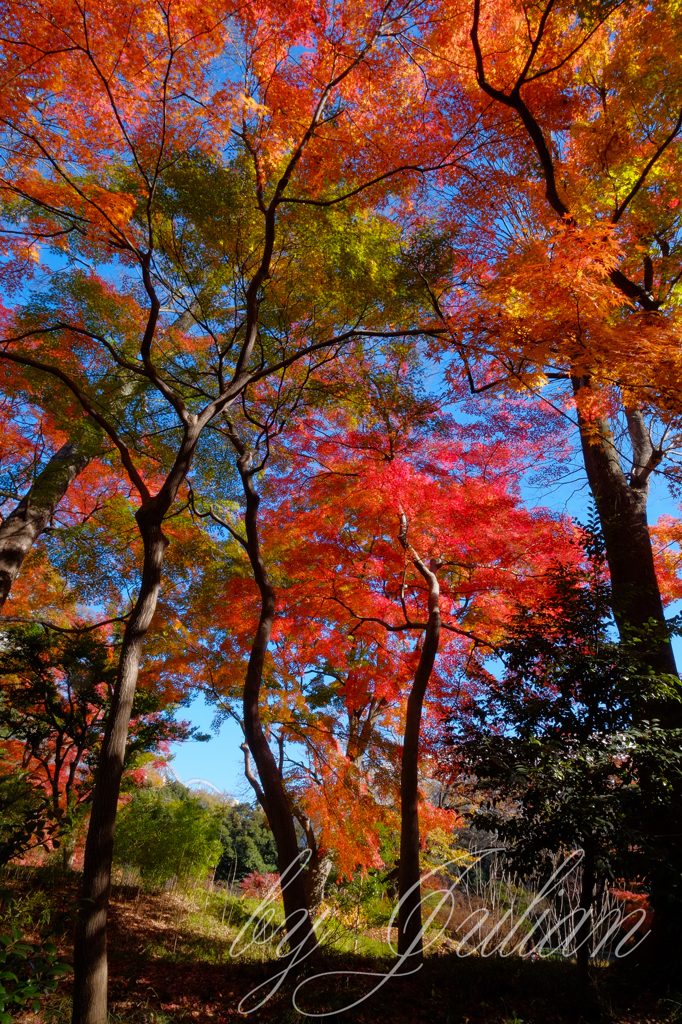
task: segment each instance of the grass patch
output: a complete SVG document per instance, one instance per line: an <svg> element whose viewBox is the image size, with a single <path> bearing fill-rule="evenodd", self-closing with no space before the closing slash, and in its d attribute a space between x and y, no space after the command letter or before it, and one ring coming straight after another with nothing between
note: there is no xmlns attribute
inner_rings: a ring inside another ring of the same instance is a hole
<svg viewBox="0 0 682 1024"><path fill-rule="evenodd" d="M189 893L145 892L135 888L115 887L112 893L110 924L110 1024L187 1024L191 1021L226 1023L247 1019L263 1024L307 1024L311 1021L291 1006L295 987L315 974L324 974L298 991L298 1005L309 1013L330 1013L324 1021L359 1024L583 1024L588 1018L578 1002L575 965L562 960L523 961L517 958L458 957L445 943L429 952L419 973L392 977L367 999L363 999L396 964L387 944L385 922L378 924L379 912L358 931L332 915L324 948L316 963L304 962L262 1008L246 1018L239 1011L240 1001L282 969L275 957L276 941L267 937L267 916L258 911L259 901L197 889ZM682 996L677 978L652 980L640 966L625 959L620 965L595 967L592 972L597 1005L591 1017L609 1024L682 1024ZM48 930L63 959L69 960L78 876L36 872L7 874L0 882L5 892L5 915L12 899L32 935ZM69 981L54 995L46 998L38 1015L16 1016L16 1024L70 1024ZM236 958L229 955L232 943L249 919L262 935ZM272 924L282 924L283 908L275 903Z"/></svg>

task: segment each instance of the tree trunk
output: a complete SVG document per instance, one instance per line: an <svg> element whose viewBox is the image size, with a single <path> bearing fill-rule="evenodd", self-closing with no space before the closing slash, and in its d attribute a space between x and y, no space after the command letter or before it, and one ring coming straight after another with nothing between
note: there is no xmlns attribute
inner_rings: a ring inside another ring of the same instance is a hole
<svg viewBox="0 0 682 1024"><path fill-rule="evenodd" d="M385 697L377 699L373 694L365 707L355 708L348 713L349 721L346 749L346 756L356 767L360 767L364 756L369 746L375 727L388 703ZM367 711L366 718L362 719L363 710Z"/></svg>
<svg viewBox="0 0 682 1024"><path fill-rule="evenodd" d="M412 955L421 956L423 946L421 938L417 939L421 926L421 901L419 856L420 840L418 801L418 768L419 738L423 701L438 649L440 626L440 614L436 613L430 617L414 682L407 702L406 719L401 768L401 827L398 882L399 880L398 950L399 954L405 953L413 943Z"/></svg>
<svg viewBox="0 0 682 1024"><path fill-rule="evenodd" d="M320 847L316 839L313 824L308 815L299 808L294 807L293 812L305 834L308 848L311 854L308 863L304 881L307 904L311 920L314 920L320 905L323 900L327 880L333 866L333 859L326 849Z"/></svg>
<svg viewBox="0 0 682 1024"><path fill-rule="evenodd" d="M90 460L91 456L75 443L67 442L56 452L36 479L28 492L0 526L0 611L3 606L25 559L36 540L47 526L68 489Z"/></svg>
<svg viewBox="0 0 682 1024"><path fill-rule="evenodd" d="M653 449L641 411L629 408L626 412L633 451L633 467L628 480L623 470L612 432L606 420L587 421L578 413L578 419L585 468L603 532L611 581L614 616L621 636L626 639L631 629L649 634L641 645L647 665L657 674L678 674L672 648L666 636L665 616L655 569L646 511L651 473L660 460L660 454ZM666 710L664 725L678 728L682 723L679 711L672 705ZM574 377L573 384L576 394L586 383Z"/></svg>
<svg viewBox="0 0 682 1024"><path fill-rule="evenodd" d="M74 951L74 969L73 1024L107 1024L107 916L110 891L116 812L124 763L127 735L144 640L156 608L167 541L161 529L159 516L148 517L143 507L137 516L144 543L144 560L141 584L135 607L125 629L117 678L99 760L90 821L86 843L81 899Z"/></svg>
<svg viewBox="0 0 682 1024"><path fill-rule="evenodd" d="M308 908L312 920L314 919L324 898L326 884L333 866L333 860L329 854L316 849L308 863L307 871L305 877L305 888Z"/></svg>
<svg viewBox="0 0 682 1024"><path fill-rule="evenodd" d="M671 645L665 636L665 616L655 569L646 511L651 472L661 460L661 452L654 449L642 415L637 409L627 409L626 413L633 454L633 463L629 481L624 473L611 430L605 419L588 423L578 414L584 462L603 532L611 582L614 617L622 639L627 639L631 629L643 631L644 638L640 645L645 663L655 674L678 674ZM655 965L678 965L682 960L682 932L679 926L679 908L668 884L655 882L650 899L655 912L652 933L643 945L640 958ZM667 809L653 813L644 825L663 855L678 863L681 859L682 808L677 797ZM658 701L650 704L639 717L655 716L665 728L682 728L682 708L678 702ZM573 378L575 394L586 385L584 380Z"/></svg>
<svg viewBox="0 0 682 1024"><path fill-rule="evenodd" d="M74 987L72 1024L107 1024L107 917L110 888L116 813L124 764L127 736L144 641L157 607L163 565L168 542L162 530L162 523L190 469L202 426L195 417L185 424L183 440L171 469L155 497L148 494L135 516L144 547L144 557L139 591L135 606L126 624L119 661L117 678L107 719L98 763L85 851L83 878L74 952Z"/></svg>
<svg viewBox="0 0 682 1024"><path fill-rule="evenodd" d="M63 815L58 811L58 816L61 820L60 850L62 861L62 867L64 871L72 871L78 832L77 812L73 791L68 780L66 790L66 807ZM70 779L74 773L74 762L72 762L69 772ZM60 773L56 772L57 780Z"/></svg>
<svg viewBox="0 0 682 1024"><path fill-rule="evenodd" d="M318 946L308 912L304 872L293 867L300 859L293 814L284 788L280 771L261 725L259 699L264 663L274 623L276 595L262 556L257 520L260 497L254 488L250 454L232 432L231 439L239 453L238 466L246 499L245 523L247 538L246 548L261 598L261 611L248 665L243 694L243 717L246 742L256 764L261 786L259 799L266 814L276 842L280 877L284 877L283 894L286 928L292 950L301 948L297 957Z"/></svg>
<svg viewBox="0 0 682 1024"><path fill-rule="evenodd" d="M594 849L587 843L584 852L581 892L579 907L583 915L583 919L576 933L576 959L578 974L580 998L583 1003L587 1000L589 989L589 963L591 947L591 940L589 936L591 928L591 912L595 880Z"/></svg>
<svg viewBox="0 0 682 1024"><path fill-rule="evenodd" d="M61 848L62 867L65 872L69 872L73 870L73 866L76 843L76 836L75 831L62 839Z"/></svg>
<svg viewBox="0 0 682 1024"><path fill-rule="evenodd" d="M401 828L398 879L399 885L398 954L406 953L412 946L411 955L421 958L423 950L421 935L421 899L419 858L420 842L418 798L418 769L419 739L423 702L438 651L441 623L438 581L435 572L437 564L432 561L430 571L413 551L415 565L429 585L429 616L417 670L407 703L401 769ZM406 547L407 521L402 516L401 539Z"/></svg>

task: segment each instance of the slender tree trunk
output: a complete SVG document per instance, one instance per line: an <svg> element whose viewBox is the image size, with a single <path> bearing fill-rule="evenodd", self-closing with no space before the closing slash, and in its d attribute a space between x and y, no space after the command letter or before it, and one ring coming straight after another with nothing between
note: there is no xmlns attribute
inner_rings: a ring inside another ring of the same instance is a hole
<svg viewBox="0 0 682 1024"><path fill-rule="evenodd" d="M398 937L398 953L403 954L412 946L412 956L422 957L423 943L420 935L422 923L419 856L420 846L418 795L418 769L419 739L423 702L438 651L441 623L438 581L436 575L438 564L432 561L430 571L413 551L415 565L429 585L429 616L417 670L407 703L401 767L401 828L398 879L399 890ZM403 516L400 539L407 549L407 521Z"/></svg>
<svg viewBox="0 0 682 1024"><path fill-rule="evenodd" d="M576 938L577 951L576 956L579 984L580 997L583 1002L587 999L589 990L589 964L591 945L591 941L588 937L591 929L591 912L595 880L594 849L590 844L586 844L584 851L581 893L579 907L583 915L583 919L577 931Z"/></svg>
<svg viewBox="0 0 682 1024"><path fill-rule="evenodd" d="M67 442L54 454L24 497L0 525L0 611L3 606L26 557L37 539L47 526L68 489L90 460L91 456L75 443Z"/></svg>
<svg viewBox="0 0 682 1024"><path fill-rule="evenodd" d="M291 948L300 947L302 953L318 946L308 912L304 870L296 873L292 865L299 863L299 852L293 814L284 788L280 771L261 725L259 699L265 659L274 624L276 595L262 556L257 520L260 497L255 490L251 468L251 456L232 433L232 440L239 453L238 465L246 499L246 516L247 552L261 597L261 611L248 665L243 694L243 717L246 742L256 764L262 789L256 790L271 827L277 847L279 872L282 877L289 868L283 887L283 898L287 933L292 937Z"/></svg>
<svg viewBox="0 0 682 1024"><path fill-rule="evenodd" d="M86 845L82 889L74 952L74 972L73 1024L107 1024L107 916L110 891L116 812L124 763L127 735L144 640L157 605L162 569L167 543L158 516L149 519L142 508L137 516L144 543L144 560L141 584L136 604L124 634L117 679L99 761Z"/></svg>
<svg viewBox="0 0 682 1024"><path fill-rule="evenodd" d="M73 866L76 842L76 836L74 832L63 839L61 849L62 863L62 867L65 872L69 872L73 870Z"/></svg>
<svg viewBox="0 0 682 1024"><path fill-rule="evenodd" d="M66 806L61 823L62 834L60 838L61 846L62 867L64 871L72 871L77 838L77 820L74 794L71 787L67 781L66 796ZM73 761L71 767L73 770ZM70 777L72 773L70 769Z"/></svg>
<svg viewBox="0 0 682 1024"><path fill-rule="evenodd" d="M348 737L346 747L346 756L356 767L360 767L364 756L369 746L375 727L388 703L385 697L378 699L372 694L368 706L353 709L349 714ZM366 718L362 719L363 710L367 711Z"/></svg>
<svg viewBox="0 0 682 1024"><path fill-rule="evenodd" d="M424 698L438 649L440 629L440 614L437 610L430 617L414 682L407 702L406 719L401 768L401 826L398 880L400 905L398 920L398 953L403 954L416 939L421 929L421 901L419 856L420 840L418 801L418 763L420 726ZM421 938L414 944L413 955L421 956L423 946Z"/></svg>
<svg viewBox="0 0 682 1024"><path fill-rule="evenodd" d="M107 1024L107 921L117 804L124 765L127 736L144 642L157 606L163 565L168 542L162 530L162 523L190 469L202 426L195 417L185 424L183 440L169 473L155 497L148 496L135 515L144 547L144 555L140 586L136 603L125 628L119 661L117 678L107 719L98 763L85 851L82 888L74 951L74 988L72 1024Z"/></svg>

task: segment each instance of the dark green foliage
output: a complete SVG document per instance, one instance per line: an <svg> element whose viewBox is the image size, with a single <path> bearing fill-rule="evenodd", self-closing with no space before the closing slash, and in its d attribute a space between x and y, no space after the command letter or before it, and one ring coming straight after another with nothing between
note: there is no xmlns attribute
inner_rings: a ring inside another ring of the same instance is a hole
<svg viewBox="0 0 682 1024"><path fill-rule="evenodd" d="M9 771L0 775L0 865L6 864L15 857L21 856L25 851L40 843L47 835L49 831L42 794L36 791L29 781L25 772Z"/></svg>
<svg viewBox="0 0 682 1024"><path fill-rule="evenodd" d="M253 871L265 874L277 872L277 853L275 841L264 814L259 807L253 807L246 803L240 803L226 809L222 814L220 839L223 847L223 852L215 876L217 880L241 880Z"/></svg>
<svg viewBox="0 0 682 1024"><path fill-rule="evenodd" d="M36 1013L40 1007L40 996L55 991L60 979L73 969L68 965L58 962L57 952L54 945L47 943L37 947L23 941L22 932L13 926L10 934L0 935L0 1024L11 1024L12 1014L29 1004Z"/></svg>
<svg viewBox="0 0 682 1024"><path fill-rule="evenodd" d="M603 545L594 532L586 531L586 568L558 565L552 573L553 600L541 611L521 612L501 653L506 670L501 680L491 680L487 695L465 726L458 728L456 757L459 771L477 777L479 788L488 791L487 805L470 816L477 826L495 832L511 846L510 856L516 868L529 869L543 852L580 847L593 852L597 877L667 877L674 886L679 873L674 847L667 850L659 835L676 830L670 827L682 788L682 730L663 729L656 717L657 706L681 699L679 679L652 676L638 657L638 638L633 635L627 643L616 639L609 607L610 593L606 584Z"/></svg>

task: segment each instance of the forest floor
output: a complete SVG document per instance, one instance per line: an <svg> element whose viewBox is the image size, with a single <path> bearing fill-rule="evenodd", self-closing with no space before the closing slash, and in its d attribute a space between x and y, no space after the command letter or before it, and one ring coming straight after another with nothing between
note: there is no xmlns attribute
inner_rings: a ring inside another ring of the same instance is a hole
<svg viewBox="0 0 682 1024"><path fill-rule="evenodd" d="M230 956L230 947L258 903L197 890L193 893L145 893L136 888L116 886L112 895L109 938L110 1024L186 1024L197 1021L225 1024L241 1018L262 1024L296 1024L318 1020L339 1024L420 1024L574 1024L589 1020L626 1024L682 1024L682 978L651 981L634 962L592 969L594 1005L589 1013L580 1009L575 964L561 960L522 960L517 957L460 957L445 945L434 946L418 973L385 979L395 962L376 928L354 933L337 929L333 941L314 964L304 966L294 980L287 979L260 1009L244 1014L275 987L278 968L271 943L254 944L237 956ZM69 962L78 876L25 870L15 877L8 871L0 880L6 921L9 900L12 917L32 943L48 937L64 961ZM38 1013L21 1012L12 1019L21 1024L70 1024L69 981L65 980L55 994L45 997ZM323 975L298 993L299 1012L292 1006L292 993L305 976ZM245 998L259 986L257 997Z"/></svg>

